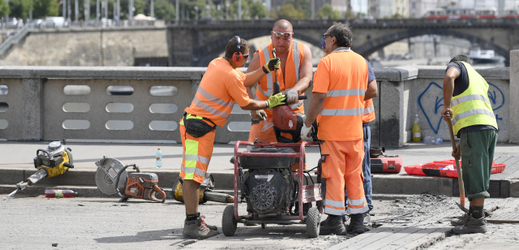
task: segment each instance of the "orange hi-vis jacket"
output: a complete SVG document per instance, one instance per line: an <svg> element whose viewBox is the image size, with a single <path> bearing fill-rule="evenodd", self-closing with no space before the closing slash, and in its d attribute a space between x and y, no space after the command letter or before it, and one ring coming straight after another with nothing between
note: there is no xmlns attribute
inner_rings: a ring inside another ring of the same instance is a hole
<svg viewBox="0 0 519 250"><path fill-rule="evenodd" d="M221 57L210 62L206 71L201 81L198 89L190 106L185 109L187 113L204 117L209 119L222 128L230 116L234 105L235 99L239 106L247 106L250 102L246 89L243 83L246 78L245 74L239 70L232 67L228 61Z"/></svg>
<svg viewBox="0 0 519 250"><path fill-rule="evenodd" d="M288 50L288 54L285 66L285 77L284 79L282 70L277 70L277 79L280 84L280 91L286 93L286 91L294 87L299 80L300 69L304 58L304 45L299 42L292 42L292 43ZM256 96L258 100L267 100L272 94L275 80L275 76L273 72L272 72L261 78L256 89ZM272 50L274 49L272 43L256 51L260 56L260 65L264 65L269 60L273 58ZM304 108L303 101L299 101L296 105L292 104L291 106L296 113L304 112ZM268 109L265 110L268 116L272 116L272 111Z"/></svg>
<svg viewBox="0 0 519 250"><path fill-rule="evenodd" d="M368 123L374 120L375 120L375 110L374 108L372 99L371 99L364 101L364 113L362 117L362 122L364 123Z"/></svg>
<svg viewBox="0 0 519 250"><path fill-rule="evenodd" d="M341 47L324 57L319 63L314 76L314 84L313 93L326 93L326 97L321 111L317 118L318 128L318 138L321 140L342 141L353 141L363 139L362 118L364 111L364 99L368 78L368 67L364 58L358 54L345 47Z"/></svg>

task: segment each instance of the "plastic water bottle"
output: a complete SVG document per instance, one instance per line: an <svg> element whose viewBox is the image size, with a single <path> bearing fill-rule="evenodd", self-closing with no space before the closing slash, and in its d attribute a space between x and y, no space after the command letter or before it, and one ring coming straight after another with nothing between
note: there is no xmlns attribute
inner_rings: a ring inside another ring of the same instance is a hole
<svg viewBox="0 0 519 250"><path fill-rule="evenodd" d="M419 123L419 118L417 113L416 116L413 127L412 132L412 140L415 142L420 142L421 140L421 131Z"/></svg>
<svg viewBox="0 0 519 250"><path fill-rule="evenodd" d="M435 143L435 138L431 136L426 136L423 140L425 144L431 144Z"/></svg>
<svg viewBox="0 0 519 250"><path fill-rule="evenodd" d="M436 137L434 143L438 145L439 145L444 141L442 139L438 137L437 139Z"/></svg>
<svg viewBox="0 0 519 250"><path fill-rule="evenodd" d="M74 190L66 190L56 189L54 190L45 190L45 197L48 198L72 198L76 196L77 192L72 191Z"/></svg>
<svg viewBox="0 0 519 250"><path fill-rule="evenodd" d="M156 168L162 168L162 152L160 148L159 147L156 153Z"/></svg>

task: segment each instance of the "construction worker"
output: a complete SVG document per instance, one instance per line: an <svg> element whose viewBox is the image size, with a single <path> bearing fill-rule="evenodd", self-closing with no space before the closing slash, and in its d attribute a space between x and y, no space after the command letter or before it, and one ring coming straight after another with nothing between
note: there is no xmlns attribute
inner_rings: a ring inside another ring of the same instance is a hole
<svg viewBox="0 0 519 250"><path fill-rule="evenodd" d="M457 150L451 154L457 159L462 158L462 176L466 195L470 202L469 212L458 219L451 222L455 234L480 233L486 233L486 221L484 217L484 199L490 197L489 190L490 177L498 133L498 126L488 96L489 85L483 77L472 68L469 58L465 55L457 55L451 59L448 65L443 85L444 105L442 112L444 120L452 120L453 132L460 140L457 144Z"/></svg>
<svg viewBox="0 0 519 250"><path fill-rule="evenodd" d="M271 43L257 50L248 68L247 72L251 72L256 70L271 59L276 57L280 58L281 64L280 70L277 71L277 79L280 84L280 91L286 93L287 98L287 102L296 113L304 113L304 108L303 101L298 101L298 96L303 95L306 90L310 87L313 70L312 65L312 55L309 47L304 45L300 42L293 42L293 36L294 34L292 24L287 20L281 19L276 21L271 32ZM262 142L277 142L273 126L272 115L272 110L258 110L256 111L251 111L252 123L248 140L253 143L256 139ZM273 92L275 77L275 73L269 73L259 81L256 87L256 96L258 100L267 100ZM254 98L251 88L254 84L246 85L250 99ZM288 134L281 134L293 140ZM272 52L275 48L275 54Z"/></svg>
<svg viewBox="0 0 519 250"><path fill-rule="evenodd" d="M285 96L280 93L270 96L266 101L251 100L248 96L244 84L249 84L257 81L266 74L279 67L280 61L276 58L270 60L257 70L245 74L236 68L243 67L248 59L250 46L247 41L236 36L227 43L224 57L217 58L210 62L192 102L190 106L186 108L184 116L180 122L180 131L183 148L183 154L180 175L183 180L183 195L186 211L186 218L183 231L184 238L204 239L218 234L216 226L208 226L198 212L199 194L199 186L203 182L212 155L216 126L223 127L231 113L235 100L243 110L252 110L272 108L285 103Z"/></svg>
<svg viewBox="0 0 519 250"><path fill-rule="evenodd" d="M344 187L348 188L347 210L351 218L348 228L352 233L364 233L363 215L368 209L363 187L362 161L364 156L363 143L362 117L364 113L364 101L368 87L368 78L369 70L365 59L351 50L352 33L346 25L339 23L334 23L323 36L326 55L319 63L314 78L313 95L301 133L301 139L306 140L312 140L312 123L317 119L318 135L321 145L322 178L326 179L325 207L324 211L328 216L327 223L321 225L324 231L328 231L335 234L343 234L347 231L341 219L346 209L345 202ZM336 129L339 123L341 130Z"/></svg>
<svg viewBox="0 0 519 250"><path fill-rule="evenodd" d="M366 91L364 103L364 113L362 117L363 126L364 152L364 158L362 162L362 170L364 177L363 185L366 199L368 206L368 213L364 213L364 224L369 224L370 220L370 216L369 212L373 209L372 198L371 164L370 157L371 135L371 129L369 123L375 119L375 111L372 99L378 95L378 88L374 72L370 63L366 60L368 67L368 88ZM326 46L324 39L325 38L321 38L321 45L324 51ZM347 190L345 187L345 200L347 200Z"/></svg>

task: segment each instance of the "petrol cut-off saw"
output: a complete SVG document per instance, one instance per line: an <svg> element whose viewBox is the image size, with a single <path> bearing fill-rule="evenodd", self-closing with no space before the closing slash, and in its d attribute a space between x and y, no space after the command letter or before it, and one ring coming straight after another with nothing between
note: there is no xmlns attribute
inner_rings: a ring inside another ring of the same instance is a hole
<svg viewBox="0 0 519 250"><path fill-rule="evenodd" d="M138 166L134 164L124 166L120 161L114 158L103 158L94 163L98 166L95 178L97 188L102 192L108 195L113 195L117 194L121 197L120 201L126 201L130 198L135 198L149 200L163 203L166 198L166 193L158 185L158 176L154 173L141 173ZM125 170L129 167L132 167L137 172L129 173Z"/></svg>
<svg viewBox="0 0 519 250"><path fill-rule="evenodd" d="M7 200L13 195L19 191L25 189L29 186L33 185L45 177L49 178L61 175L65 173L69 168L73 168L73 160L70 148L64 148L64 142L58 141L53 141L44 149L38 149L36 153L37 156L33 159L35 168L39 170L33 174L23 181L16 184L16 190L15 190L3 198L3 200Z"/></svg>

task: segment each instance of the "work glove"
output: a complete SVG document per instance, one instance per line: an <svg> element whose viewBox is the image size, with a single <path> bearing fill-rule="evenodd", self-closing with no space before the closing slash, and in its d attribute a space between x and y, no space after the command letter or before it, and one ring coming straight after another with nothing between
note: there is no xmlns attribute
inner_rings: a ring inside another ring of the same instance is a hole
<svg viewBox="0 0 519 250"><path fill-rule="evenodd" d="M268 108L272 109L273 108L280 105L286 104L286 96L282 93L279 93L271 95L267 101L268 105Z"/></svg>
<svg viewBox="0 0 519 250"><path fill-rule="evenodd" d="M291 89L287 92L286 96L288 105L289 104L292 104L298 102L299 94L298 96L298 91L294 90L295 89Z"/></svg>
<svg viewBox="0 0 519 250"><path fill-rule="evenodd" d="M301 129L301 139L305 141L311 141L313 140L312 135L313 130L313 126L309 126L308 128L304 122L303 125Z"/></svg>
<svg viewBox="0 0 519 250"><path fill-rule="evenodd" d="M270 59L263 67L263 69L267 71L267 72L264 73L268 73L276 69L279 69L280 67L280 59L276 57L277 58Z"/></svg>
<svg viewBox="0 0 519 250"><path fill-rule="evenodd" d="M267 115L265 111L261 109L259 110L252 110L250 113L252 120L258 120L260 121L266 119Z"/></svg>

